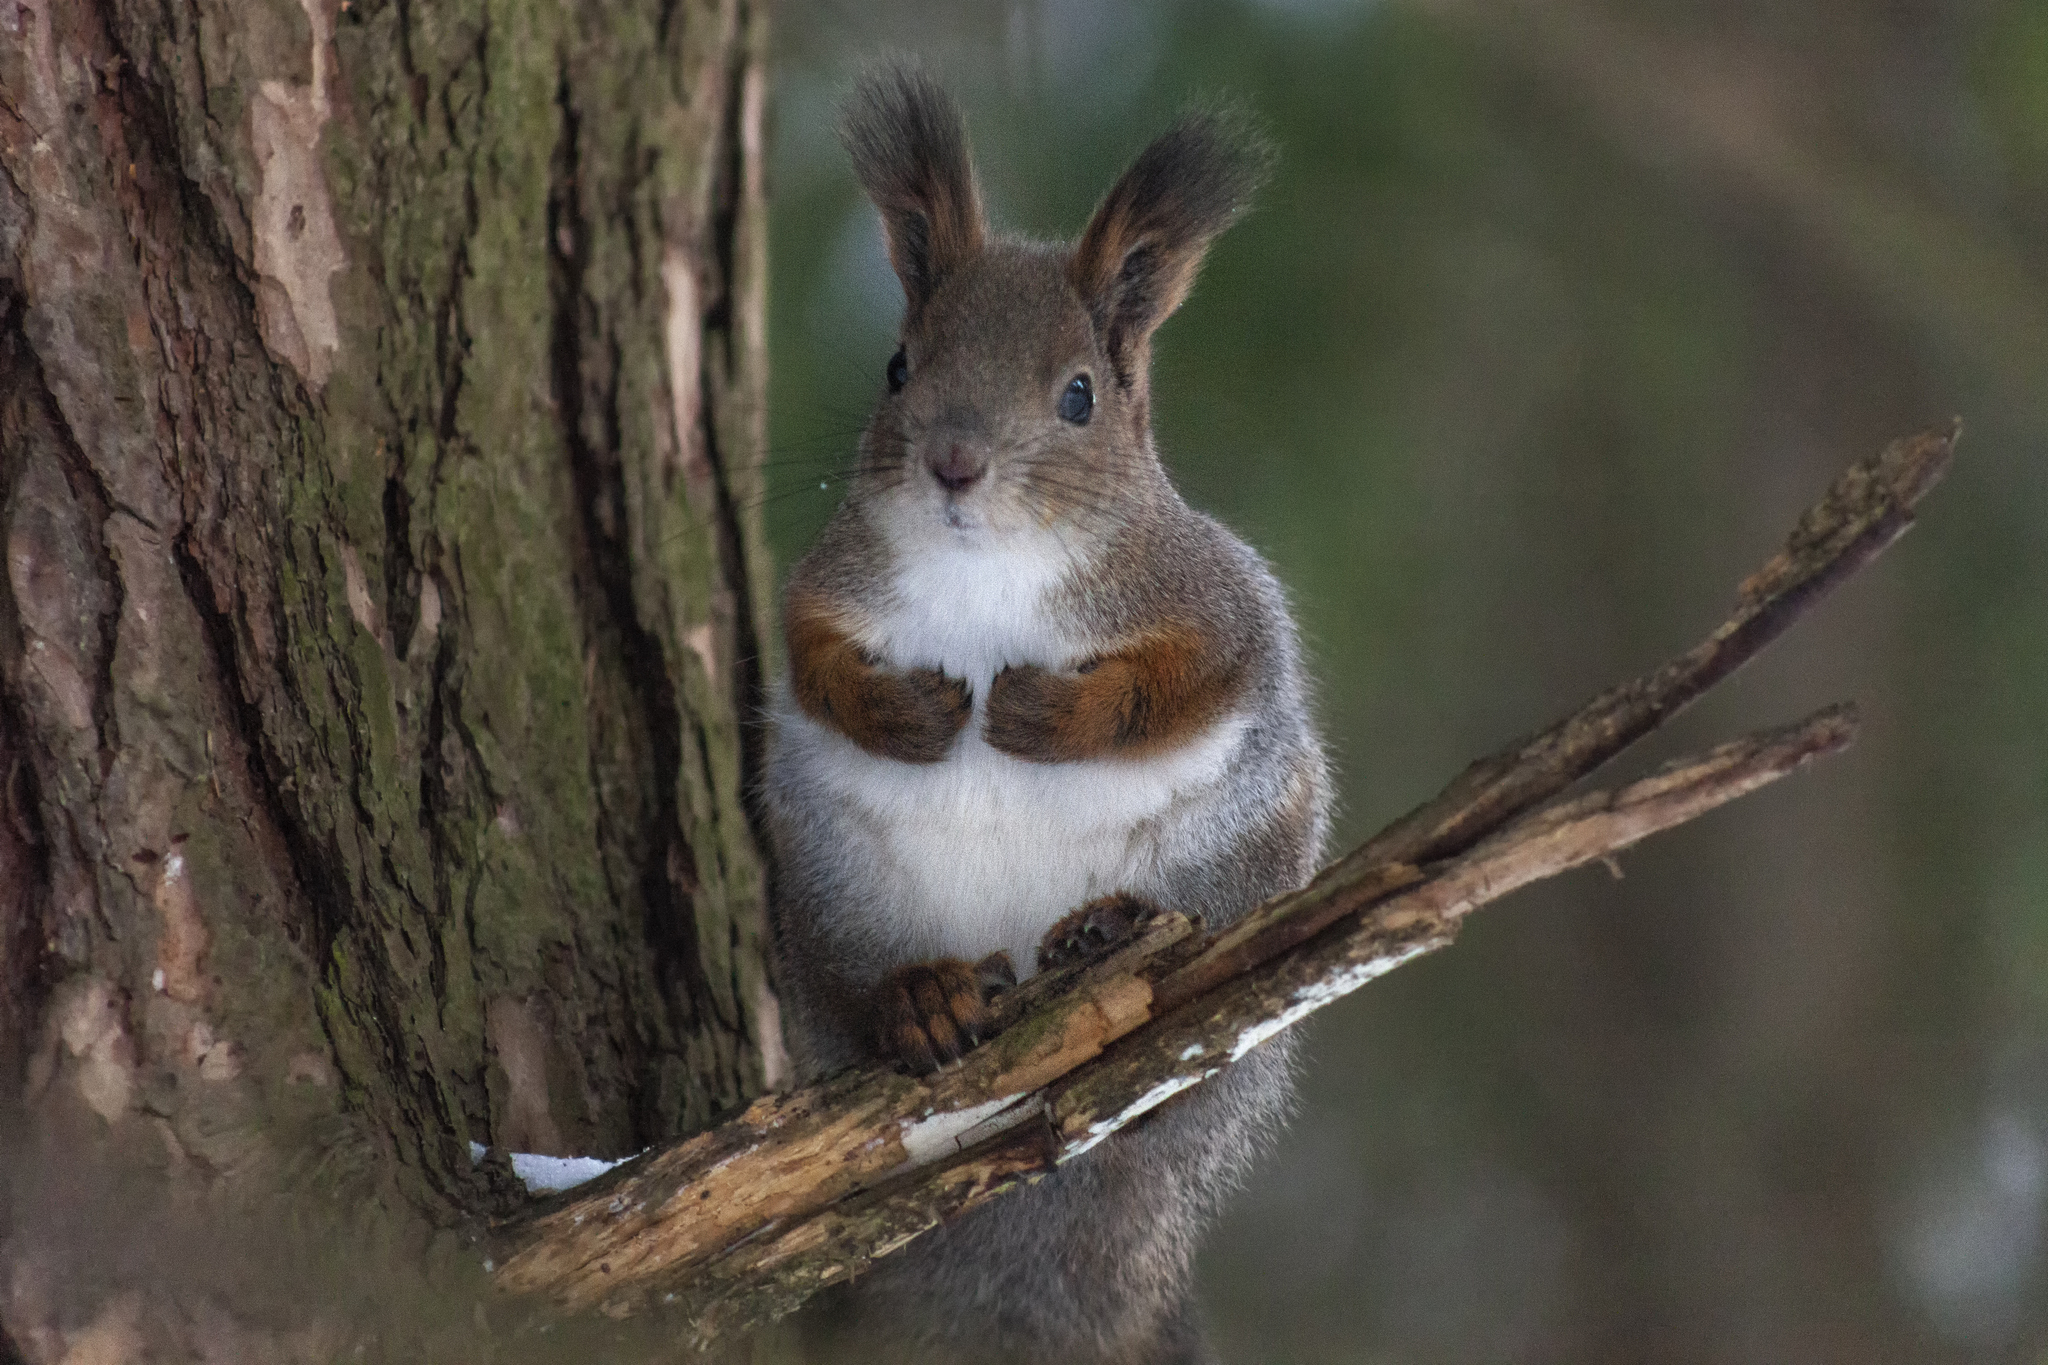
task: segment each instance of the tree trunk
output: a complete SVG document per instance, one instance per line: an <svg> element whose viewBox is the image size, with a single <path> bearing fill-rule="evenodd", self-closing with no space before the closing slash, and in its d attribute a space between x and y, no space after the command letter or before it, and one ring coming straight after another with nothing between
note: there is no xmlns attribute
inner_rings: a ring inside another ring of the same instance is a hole
<svg viewBox="0 0 2048 1365"><path fill-rule="evenodd" d="M9 1202L0 1238L0 1321L20 1358L122 1360L163 1352L320 1360L349 1352L454 1357L508 1325L505 1305L459 1292L483 1273L463 1230L521 1198L501 1160L472 1161L470 1146L616 1156L699 1127L777 1079L780 1036L765 966L762 868L745 800L770 582L756 513L763 414L762 20L756 0L674 4L376 0L0 0L0 707L0 1075Z"/></svg>

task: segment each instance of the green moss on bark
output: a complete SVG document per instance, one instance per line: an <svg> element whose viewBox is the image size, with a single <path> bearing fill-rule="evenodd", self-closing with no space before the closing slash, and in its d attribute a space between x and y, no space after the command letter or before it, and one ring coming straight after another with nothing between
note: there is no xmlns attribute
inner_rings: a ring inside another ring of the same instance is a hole
<svg viewBox="0 0 2048 1365"><path fill-rule="evenodd" d="M298 2L117 4L94 62L112 104L71 110L137 139L129 151L79 133L66 143L105 223L163 223L165 248L52 308L69 332L57 360L105 389L72 407L133 418L72 458L126 506L121 471L169 465L141 558L79 571L114 586L148 570L191 601L185 647L121 653L89 670L111 723L51 763L41 796L52 814L103 805L132 731L176 789L149 818L175 824L208 895L214 1026L247 1040L259 1104L246 1115L332 1113L341 1094L426 1205L444 1214L500 1207L498 1189L470 1169L467 1140L616 1155L701 1124L762 1084L763 879L743 793L761 545L746 505L758 457L759 353L730 339L758 325L758 259L732 243L759 226L758 181L741 174L739 90L761 51L757 15L742 5L355 2L313 21ZM265 271L257 200L282 163L259 156L255 126L266 99L320 114L317 154L346 263L327 279L341 338L324 384L297 372L278 319L300 308ZM114 846L78 849L110 932L103 968L145 996L156 932L147 879ZM696 359L677 372L667 348L674 271L690 277ZM100 510L65 532L85 545Z"/></svg>

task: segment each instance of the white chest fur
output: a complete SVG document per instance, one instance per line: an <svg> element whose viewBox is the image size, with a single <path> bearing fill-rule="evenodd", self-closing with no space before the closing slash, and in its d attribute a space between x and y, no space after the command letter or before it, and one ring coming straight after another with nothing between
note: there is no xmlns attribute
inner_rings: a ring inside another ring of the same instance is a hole
<svg viewBox="0 0 2048 1365"><path fill-rule="evenodd" d="M886 660L900 667L932 666L969 682L979 705L995 673L1006 665L1031 663L1049 667L1072 666L1087 651L1046 612L1047 600L1068 571L1069 563L1049 537L986 548L951 536L907 556L875 621L862 643Z"/></svg>
<svg viewBox="0 0 2048 1365"><path fill-rule="evenodd" d="M1242 717L1228 716L1186 746L1149 759L1043 764L1016 759L992 749L980 735L989 681L1006 664L1070 667L1088 651L1043 608L1066 563L1050 553L964 550L913 556L862 643L895 667L935 666L970 683L975 697L974 717L944 761L922 766L880 759L789 708L782 717L782 755L842 811L848 863L873 868L881 898L866 926L901 962L939 955L974 959L996 949L1008 949L1021 976L1034 970L1036 945L1054 920L1093 897L1119 890L1153 892L1178 840L1182 819L1219 780L1246 726Z"/></svg>

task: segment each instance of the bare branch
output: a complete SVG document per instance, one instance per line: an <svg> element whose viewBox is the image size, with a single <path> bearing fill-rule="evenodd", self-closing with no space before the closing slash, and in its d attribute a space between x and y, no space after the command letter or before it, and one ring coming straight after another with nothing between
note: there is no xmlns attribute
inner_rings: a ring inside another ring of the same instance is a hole
<svg viewBox="0 0 2048 1365"><path fill-rule="evenodd" d="M1837 704L1785 729L1745 737L1672 764L1624 788L1554 801L1322 934L1205 991L1100 1062L1055 1085L1048 1098L1063 1157L1075 1154L1176 1091L1210 1076L1280 1029L1403 963L1449 943L1467 914L1522 887L1612 854L1785 776L1813 758L1845 748L1856 730L1853 708ZM1158 993L1163 1001L1173 993L1171 976Z"/></svg>
<svg viewBox="0 0 2048 1365"><path fill-rule="evenodd" d="M1947 468L1957 431L1912 436L1848 470L1798 524L1783 550L1744 584L1736 611L1700 645L1649 674L1604 693L1566 720L1470 768L1440 795L1292 892L1215 936L1198 936L1184 917L1170 916L1111 958L1079 972L1033 979L1001 1005L1012 1025L957 1066L923 1080L868 1068L792 1094L765 1097L723 1126L642 1157L499 1230L501 1285L620 1315L663 1301L683 1309L699 1342L775 1317L951 1216L1086 1149L1170 1097L1206 1079L1281 1028L1405 961L1449 943L1467 913L1530 882L1603 857L1752 790L1848 743L1855 725L1848 707L1829 708L1792 727L1735 741L1619 789L1566 799L1561 793L1740 666L1910 526L1913 506Z"/></svg>

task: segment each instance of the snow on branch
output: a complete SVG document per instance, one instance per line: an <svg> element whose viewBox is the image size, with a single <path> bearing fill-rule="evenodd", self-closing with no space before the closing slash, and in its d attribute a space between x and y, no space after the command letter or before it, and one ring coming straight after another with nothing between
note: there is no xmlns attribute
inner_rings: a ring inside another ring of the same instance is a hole
<svg viewBox="0 0 2048 1365"><path fill-rule="evenodd" d="M1206 1081L1266 1038L1377 976L1451 942L1466 914L1527 884L1601 858L1764 785L1848 744L1856 730L1853 708L1833 705L1796 724L1734 740L1618 788L1569 797L1566 790L1732 673L1909 528L1916 504L1947 469L1960 427L1908 437L1848 469L1800 520L1782 550L1741 586L1735 611L1700 644L1653 671L1602 693L1566 719L1468 768L1438 795L1320 873L1308 887L1273 899L1227 930L1207 935L1183 916L1168 914L1103 962L1034 978L995 1003L1005 1028L958 1064L924 1079L866 1067L800 1091L765 1096L727 1123L631 1160L493 1229L495 1275L502 1287L620 1316L671 1304L697 1346L787 1313L819 1288L845 1279L947 1218L1053 1169L1180 1092Z"/></svg>

